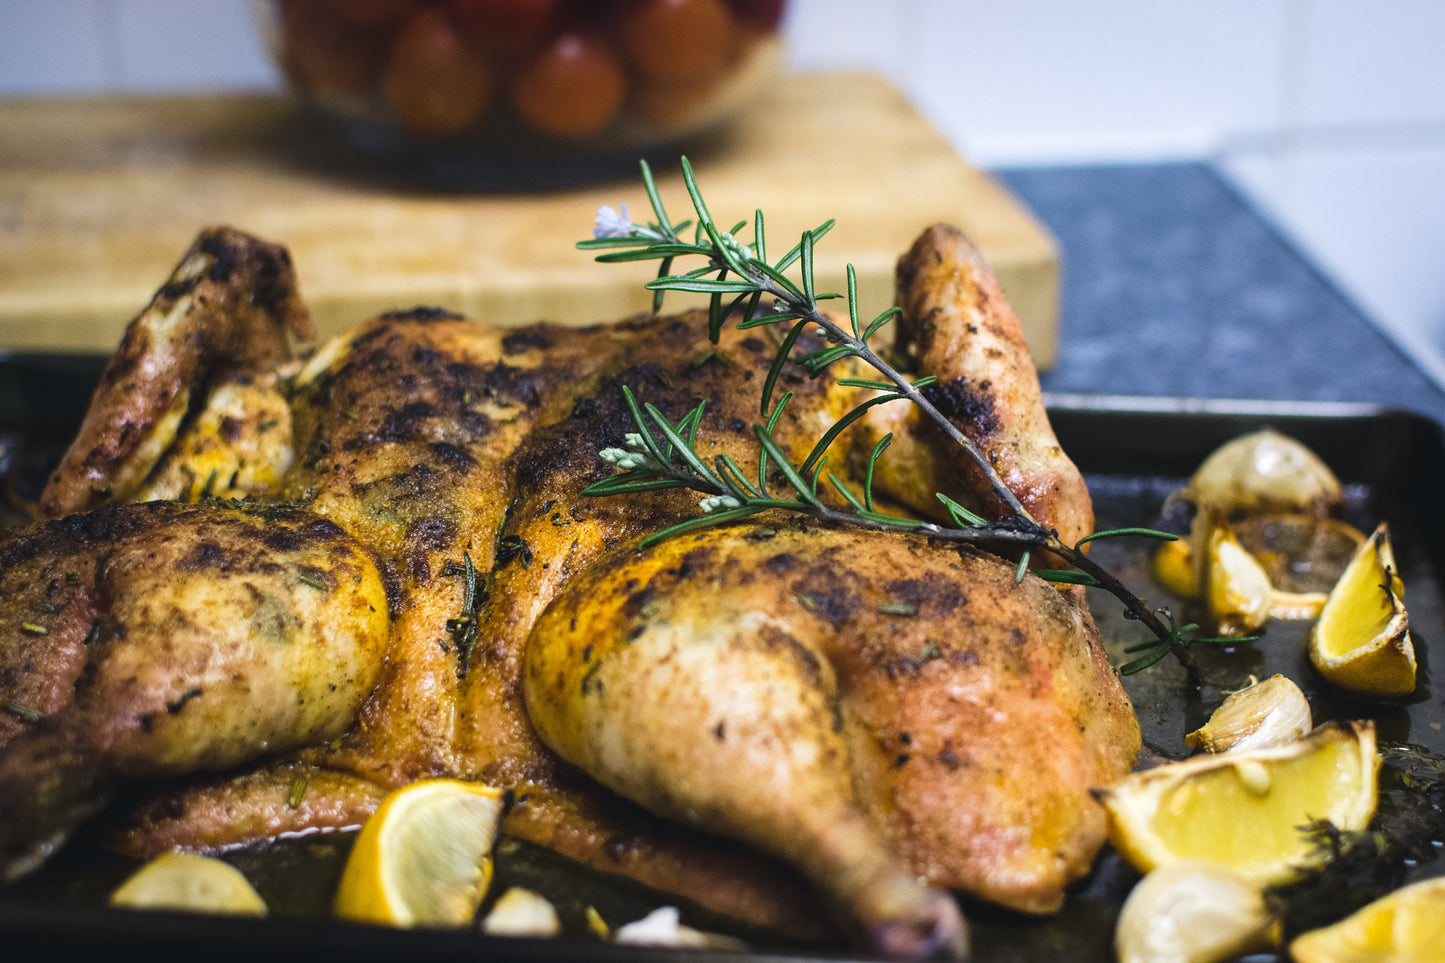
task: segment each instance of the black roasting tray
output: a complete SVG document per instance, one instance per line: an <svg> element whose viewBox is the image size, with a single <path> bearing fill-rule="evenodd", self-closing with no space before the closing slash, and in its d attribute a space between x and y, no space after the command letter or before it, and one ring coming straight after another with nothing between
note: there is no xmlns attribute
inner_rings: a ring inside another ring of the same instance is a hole
<svg viewBox="0 0 1445 963"><path fill-rule="evenodd" d="M1423 760L1427 770L1445 755L1445 708L1431 686L1432 665L1445 665L1445 610L1441 596L1445 527L1440 491L1445 480L1445 436L1438 425L1417 415L1365 406L1054 395L1048 402L1059 438L1089 478L1101 527L1144 525L1181 531L1186 521L1167 509L1166 499L1214 447L1245 431L1270 425L1307 443L1339 474L1347 489L1346 519L1365 531L1388 519L1402 573L1421 672L1419 692L1404 704L1354 700L1325 688L1308 664L1305 625L1272 623L1260 641L1202 654L1205 686L1196 693L1172 660L1125 681L1139 711L1147 755L1184 756L1183 734L1203 723L1226 689L1281 671L1303 685L1317 719L1373 717L1383 746L1409 748L1414 764L1389 755L1382 775L1382 817L1409 817L1424 849L1370 868L1367 880L1303 895L1297 925L1323 922L1393 885L1445 872L1433 855L1445 838L1439 793L1404 789L1405 770ZM274 915L261 921L118 912L104 908L105 894L132 868L82 836L35 876L0 890L0 944L11 959L174 958L184 953L211 961L268 959L426 960L685 960L700 963L737 957L719 952L648 950L613 946L588 938L580 921L583 907L592 905L616 925L670 900L629 884L582 871L546 852L503 840L493 892L514 881L538 888L556 901L571 935L553 941L501 940L465 933L380 930L330 921L323 914L350 840L341 835L305 839L229 855L257 884ZM0 475L11 505L32 494L82 414L104 359L96 356L0 355ZM976 959L992 961L1112 960L1112 929L1120 902L1138 875L1107 850L1060 915L1041 921L970 904ZM1187 613L1187 606L1149 581L1149 543L1132 539L1096 543L1096 554L1143 596ZM842 945L800 945L749 934L757 960L847 959ZM1122 646L1142 636L1108 596L1095 596L1093 607L1116 664L1123 662ZM719 930L726 924L684 908L684 921Z"/></svg>

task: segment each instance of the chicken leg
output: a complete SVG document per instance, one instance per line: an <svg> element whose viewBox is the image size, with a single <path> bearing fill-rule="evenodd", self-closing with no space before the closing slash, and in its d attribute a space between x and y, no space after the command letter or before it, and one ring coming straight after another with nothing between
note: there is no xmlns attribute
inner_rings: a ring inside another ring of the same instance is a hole
<svg viewBox="0 0 1445 963"><path fill-rule="evenodd" d="M927 886L896 856L856 806L834 672L817 639L786 614L799 608L795 600L776 608L769 589L724 563L726 547L745 543L732 531L695 541L673 542L616 567L598 568L569 586L537 624L528 647L523 679L529 714L543 740L608 787L669 818L753 845L792 864L830 899L849 928L860 931L870 948L891 957L964 956L967 951L967 932L952 896ZM686 571L708 572L707 578L678 578Z"/></svg>

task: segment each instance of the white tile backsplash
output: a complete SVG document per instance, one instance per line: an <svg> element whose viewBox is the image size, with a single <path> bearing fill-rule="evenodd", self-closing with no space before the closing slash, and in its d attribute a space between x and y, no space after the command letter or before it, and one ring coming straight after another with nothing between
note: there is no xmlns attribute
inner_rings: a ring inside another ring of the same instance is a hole
<svg viewBox="0 0 1445 963"><path fill-rule="evenodd" d="M204 90L270 86L279 82L260 39L254 2L238 2L155 0L110 0L115 12L120 87L138 91Z"/></svg>
<svg viewBox="0 0 1445 963"><path fill-rule="evenodd" d="M1214 0L1210 2L1134 0L793 0L788 22L792 69L867 69L890 76L963 154L982 165L1099 162L1191 157L1214 159L1355 298L1445 383L1445 274L1436 267L1445 249L1445 6L1440 0ZM254 29L254 0L0 0L0 95L275 88L280 84Z"/></svg>
<svg viewBox="0 0 1445 963"><path fill-rule="evenodd" d="M1304 26L1306 41L1301 47L1299 116L1294 120L1302 126L1445 124L1445 4L1435 0L1399 0L1365 3L1355 0L1311 0Z"/></svg>
<svg viewBox="0 0 1445 963"><path fill-rule="evenodd" d="M1223 162L1226 169L1276 222L1285 225L1305 245L1312 257L1406 350L1418 358L1436 380L1445 385L1445 275L1441 268L1445 239L1445 146L1432 149L1398 150L1371 148L1232 157Z"/></svg>
<svg viewBox="0 0 1445 963"><path fill-rule="evenodd" d="M5 0L0 3L0 93L20 94L101 90L113 86L118 72L118 48L114 35L113 5L107 0Z"/></svg>
<svg viewBox="0 0 1445 963"><path fill-rule="evenodd" d="M907 84L915 100L967 155L990 164L1142 156L1207 154L1228 131L1271 129L1278 121L1280 70L1277 55L1284 26L1283 3L1252 0L1218 0L1212 4L1159 3L1148 0L1100 0L1079 4L1031 0L922 0L918 55L908 60Z"/></svg>

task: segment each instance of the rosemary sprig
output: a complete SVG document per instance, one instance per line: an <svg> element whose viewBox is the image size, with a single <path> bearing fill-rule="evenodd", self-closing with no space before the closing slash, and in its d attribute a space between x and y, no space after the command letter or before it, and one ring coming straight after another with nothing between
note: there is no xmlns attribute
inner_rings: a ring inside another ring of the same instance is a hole
<svg viewBox="0 0 1445 963"><path fill-rule="evenodd" d="M657 277L645 285L654 292L653 311L657 312L667 291L708 294L709 335L715 343L728 319L738 314L738 329L786 325L760 391L760 423L753 426L759 449L757 478L749 478L726 453L708 460L694 449L704 407L702 402L675 423L624 386L624 398L636 430L625 437L626 448L608 448L600 454L621 472L582 490L596 497L684 487L702 494L702 515L670 526L643 539L643 547L692 531L732 523L766 511L782 509L871 530L916 532L938 540L967 542L1019 553L1018 578L1022 579L1033 552L1049 553L1069 568L1035 570L1043 579L1104 589L1124 604L1127 617L1143 623L1155 638L1130 649L1147 653L1121 667L1121 673L1137 672L1172 653L1184 665L1196 687L1202 681L1189 649L1198 626L1177 624L1167 610L1156 611L1082 550L1086 542L1108 537L1137 536L1171 540L1178 536L1140 527L1097 532L1070 546L1032 517L994 469L988 457L922 393L934 377L909 378L872 348L869 340L902 312L895 306L863 324L858 311L856 271L847 265L846 327L823 312L818 303L841 296L815 290L814 245L834 226L831 220L803 233L798 243L778 259L769 260L763 211L754 212L751 244L736 238L747 222L722 230L707 208L688 159L681 159L682 176L697 219L674 224L666 212L649 165L641 163L642 178L656 220L639 225L608 207L601 208L593 238L578 243L579 249L605 251L595 259L603 263L659 260ZM873 499L873 469L892 439L881 438L868 457L861 494L825 468L829 448L843 432L876 405L902 400L914 405L973 461L1007 514L990 522L942 493L936 493L952 524L948 525L880 512ZM879 392L846 413L820 437L802 463L794 465L773 433L792 392L773 398L783 370L791 360L815 378L845 358L855 358L878 374L876 379L840 378L837 383ZM801 352L795 349L802 334L810 329L822 337L823 347ZM834 508L819 495L824 480L849 507ZM673 273L676 260L697 257L703 264L684 273ZM769 490L778 475L786 490ZM796 267L797 281L787 276Z"/></svg>

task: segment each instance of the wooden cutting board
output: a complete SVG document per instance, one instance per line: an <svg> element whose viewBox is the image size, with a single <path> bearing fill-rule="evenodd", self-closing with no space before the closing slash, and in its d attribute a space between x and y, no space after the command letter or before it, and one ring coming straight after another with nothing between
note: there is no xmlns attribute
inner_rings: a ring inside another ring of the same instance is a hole
<svg viewBox="0 0 1445 963"><path fill-rule="evenodd" d="M641 288L656 265L600 266L573 245L590 234L598 205L625 203L639 220L651 215L639 177L535 193L446 193L404 186L369 167L315 149L314 121L283 95L0 100L0 330L0 349L109 350L203 225L223 222L289 246L320 334L336 333L380 311L436 304L494 323L606 321L648 308L651 296ZM764 209L771 249L787 250L805 230L832 216L838 225L818 246L818 288L842 292L847 262L856 266L863 312L871 317L891 304L893 263L921 228L940 219L958 224L977 242L1016 308L1039 366L1054 361L1059 288L1057 245L1037 221L991 178L966 164L894 88L871 74L794 75L691 158L714 218L731 224ZM670 214L678 220L692 212L676 169L659 170L659 184Z"/></svg>

